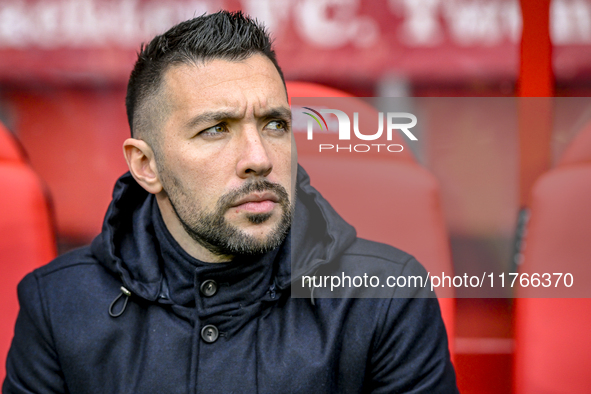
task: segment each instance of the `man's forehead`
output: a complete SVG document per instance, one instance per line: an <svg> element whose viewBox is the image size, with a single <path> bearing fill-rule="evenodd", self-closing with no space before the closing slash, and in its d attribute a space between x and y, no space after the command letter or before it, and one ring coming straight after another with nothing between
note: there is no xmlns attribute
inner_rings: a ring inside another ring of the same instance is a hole
<svg viewBox="0 0 591 394"><path fill-rule="evenodd" d="M263 55L255 54L243 60L235 61L220 59L215 59L204 62L174 65L165 71L163 81L163 90L171 104L181 107L189 103L202 105L205 111L225 106L229 108L246 105L262 108L283 104L287 106L287 96L283 82L273 63Z"/></svg>

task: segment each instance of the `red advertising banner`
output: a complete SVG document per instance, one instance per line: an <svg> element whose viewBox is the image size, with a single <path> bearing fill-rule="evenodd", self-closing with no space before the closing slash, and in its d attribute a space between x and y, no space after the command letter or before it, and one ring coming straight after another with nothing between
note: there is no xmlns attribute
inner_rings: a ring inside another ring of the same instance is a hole
<svg viewBox="0 0 591 394"><path fill-rule="evenodd" d="M392 76L406 80L447 81L481 78L515 80L518 70L518 47L521 31L521 12L518 0L250 0L173 0L165 2L150 0L5 0L0 3L0 81L17 83L45 81L125 83L139 45L179 21L222 8L241 9L263 21L275 38L276 52L289 79L346 79L371 82ZM551 8L551 33L554 46L554 67L558 80L585 77L591 70L591 0L553 0Z"/></svg>

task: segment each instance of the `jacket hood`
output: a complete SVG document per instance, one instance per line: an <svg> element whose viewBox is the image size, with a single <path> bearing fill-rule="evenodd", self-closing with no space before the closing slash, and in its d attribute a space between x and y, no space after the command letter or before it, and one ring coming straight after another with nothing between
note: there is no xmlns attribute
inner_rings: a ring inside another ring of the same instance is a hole
<svg viewBox="0 0 591 394"><path fill-rule="evenodd" d="M105 268L121 279L123 285L133 293L149 301L156 301L165 285L161 266L162 262L159 243L157 239L151 212L155 203L154 197L142 188L128 172L117 180L113 193L113 198L106 213L101 233L93 240L91 247L92 252ZM298 165L296 208L291 230L284 244L284 250L290 253L280 253L281 258L277 258L276 282L278 287L284 289L289 287L292 280L311 273L319 267L334 260L352 243L356 236L355 229L343 220L317 190L311 186L309 176L302 167Z"/></svg>
<svg viewBox="0 0 591 394"><path fill-rule="evenodd" d="M321 266L336 260L350 245L356 239L356 232L353 226L349 225L333 208L325 198L311 185L309 176L303 168L298 165L295 214L290 235L291 257L291 264L288 264L289 271L285 272L281 270L285 265L280 266L279 277L279 286L283 288L289 286L291 282L305 275L311 274Z"/></svg>

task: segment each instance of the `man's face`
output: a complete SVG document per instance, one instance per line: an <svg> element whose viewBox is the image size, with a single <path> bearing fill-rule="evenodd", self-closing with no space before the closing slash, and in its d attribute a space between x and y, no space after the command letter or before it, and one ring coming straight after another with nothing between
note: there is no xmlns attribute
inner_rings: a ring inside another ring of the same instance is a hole
<svg viewBox="0 0 591 394"><path fill-rule="evenodd" d="M262 55L254 55L242 61L213 60L199 65L176 65L165 72L161 95L167 103L166 117L158 136L160 142L156 157L159 177L171 204L185 231L202 246L217 255L228 255L262 253L279 246L289 229L294 191L292 184L292 139L290 123L291 116L283 83L272 62Z"/></svg>

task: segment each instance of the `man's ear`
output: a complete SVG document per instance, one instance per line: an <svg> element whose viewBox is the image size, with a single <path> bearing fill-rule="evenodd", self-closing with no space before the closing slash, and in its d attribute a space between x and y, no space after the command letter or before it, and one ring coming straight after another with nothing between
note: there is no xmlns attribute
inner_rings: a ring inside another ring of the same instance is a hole
<svg viewBox="0 0 591 394"><path fill-rule="evenodd" d="M123 152L131 174L140 186L150 193L157 194L161 192L163 188L159 178L154 153L151 147L144 141L139 139L129 138L123 143Z"/></svg>

